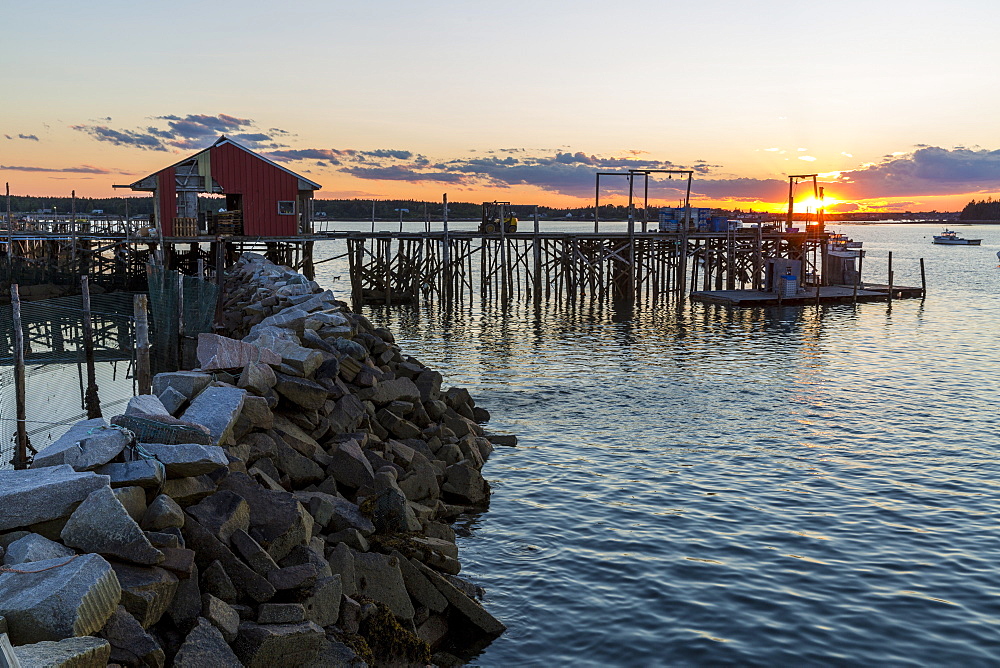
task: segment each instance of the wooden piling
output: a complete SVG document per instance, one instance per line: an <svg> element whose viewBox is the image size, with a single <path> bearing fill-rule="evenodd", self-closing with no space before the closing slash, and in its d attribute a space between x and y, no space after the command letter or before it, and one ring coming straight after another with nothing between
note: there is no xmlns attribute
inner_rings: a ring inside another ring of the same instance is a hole
<svg viewBox="0 0 1000 668"><path fill-rule="evenodd" d="M893 267L892 258L893 254L891 250L888 254L887 281L888 279L888 302L891 304L893 296L892 294L893 290Z"/></svg>
<svg viewBox="0 0 1000 668"><path fill-rule="evenodd" d="M137 394L151 394L151 376L148 316L148 296L144 294L136 294L133 303L135 322L135 328L136 374Z"/></svg>
<svg viewBox="0 0 1000 668"><path fill-rule="evenodd" d="M84 402L88 420L102 417L98 392L94 354L93 329L91 315L91 305L88 276L84 275L81 279L83 341L87 374L87 385Z"/></svg>
<svg viewBox="0 0 1000 668"><path fill-rule="evenodd" d="M921 297L926 297L926 282L925 267L924 258L920 258L921 289L922 289Z"/></svg>
<svg viewBox="0 0 1000 668"><path fill-rule="evenodd" d="M18 288L18 284L14 283L10 286L14 337L14 358L15 372L14 376L16 409L16 447L13 462L14 469L27 469L27 450L29 446L26 425L26 408L24 342L21 317L21 306Z"/></svg>

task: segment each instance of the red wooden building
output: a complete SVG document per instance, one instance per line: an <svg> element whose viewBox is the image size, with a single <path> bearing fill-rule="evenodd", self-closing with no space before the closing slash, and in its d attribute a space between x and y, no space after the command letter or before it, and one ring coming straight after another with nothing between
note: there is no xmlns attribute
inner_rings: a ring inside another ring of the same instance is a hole
<svg viewBox="0 0 1000 668"><path fill-rule="evenodd" d="M246 237L290 237L310 232L313 192L321 186L245 148L227 137L223 136L211 146L189 157L129 185L132 190L153 192L154 201L154 224L161 229L164 237L190 237L206 234L226 233ZM199 217L198 196L201 192L225 196L224 213L214 211Z"/></svg>

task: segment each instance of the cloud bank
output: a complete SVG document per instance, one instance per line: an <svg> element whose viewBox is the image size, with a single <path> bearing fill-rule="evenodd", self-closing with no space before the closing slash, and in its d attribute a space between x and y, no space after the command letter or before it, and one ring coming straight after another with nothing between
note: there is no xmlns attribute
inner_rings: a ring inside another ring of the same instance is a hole
<svg viewBox="0 0 1000 668"><path fill-rule="evenodd" d="M503 189L521 186L535 187L545 191L578 198L593 198L596 172L623 173L630 169L687 169L694 170L693 197L742 201L781 202L787 195L786 179L716 178L720 166L700 159L688 165L650 158L646 151L631 148L606 156L579 151L509 147L443 159L433 159L403 148L360 149L339 147L292 147L284 143L297 135L279 128L260 128L253 119L223 114L190 114L154 116L151 124L141 128L114 128L101 121L71 127L99 141L123 147L154 151L182 151L203 149L222 133L276 161L301 171L334 171L367 181L451 184L458 187ZM828 176L824 184L829 192L842 200L978 193L1000 190L1000 150L960 147L948 149L916 143L912 151L888 154L879 161ZM652 174L648 182L651 197L675 199L684 196L684 179L669 180L663 174ZM627 193L627 179L610 176L601 178L602 195ZM798 158L821 166L823 158L804 154ZM35 135L21 134L5 138L38 141ZM637 177L637 193L646 185ZM28 171L37 168L6 167ZM67 168L79 172L85 168Z"/></svg>

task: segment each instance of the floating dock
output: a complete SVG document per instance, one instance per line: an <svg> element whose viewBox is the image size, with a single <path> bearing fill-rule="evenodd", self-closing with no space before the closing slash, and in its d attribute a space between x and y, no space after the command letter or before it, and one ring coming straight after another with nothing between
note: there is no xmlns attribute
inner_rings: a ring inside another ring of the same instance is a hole
<svg viewBox="0 0 1000 668"><path fill-rule="evenodd" d="M924 296L924 290L919 287L893 286L871 284L862 284L855 290L854 286L846 285L822 286L811 287L801 290L794 296L780 297L777 293L751 290L696 291L689 295L690 301L740 307L774 306L778 305L793 306L802 306L816 304L827 304L884 301L894 299L920 298Z"/></svg>

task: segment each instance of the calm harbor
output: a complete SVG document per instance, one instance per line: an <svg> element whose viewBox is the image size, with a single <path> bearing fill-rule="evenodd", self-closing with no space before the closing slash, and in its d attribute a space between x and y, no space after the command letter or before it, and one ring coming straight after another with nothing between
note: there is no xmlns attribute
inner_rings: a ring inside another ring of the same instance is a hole
<svg viewBox="0 0 1000 668"><path fill-rule="evenodd" d="M1000 229L989 226L958 227L964 235L984 238L980 249L932 246L938 225L831 225L866 244L866 280L883 283L886 254L894 250L900 284L919 285L918 258L927 258L929 291L926 299L852 305L735 309L687 302L675 307L588 305L584 307L468 304L462 309L367 307L367 316L395 331L402 345L472 391L494 415L492 429L519 434L518 448L499 448L484 472L496 490L489 511L466 520L459 532L466 575L488 589L487 607L510 628L478 658L479 665L769 665L792 664L989 665L998 659L995 521L1000 504L997 491L995 345L1000 288ZM347 274L331 262L318 268L317 281L343 293Z"/></svg>

